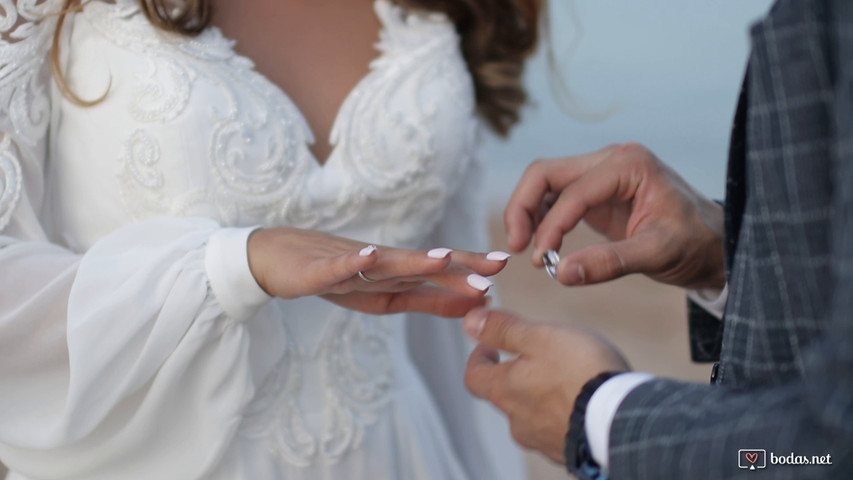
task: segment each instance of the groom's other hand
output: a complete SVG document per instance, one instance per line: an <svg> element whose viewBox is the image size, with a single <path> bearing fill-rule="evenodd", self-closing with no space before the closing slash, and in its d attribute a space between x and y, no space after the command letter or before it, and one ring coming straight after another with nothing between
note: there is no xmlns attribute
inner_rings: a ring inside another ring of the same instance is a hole
<svg viewBox="0 0 853 480"><path fill-rule="evenodd" d="M700 195L650 151L638 143L612 146L591 154L533 162L521 179L505 211L505 221L510 249L519 252L534 242L533 263L542 267L542 256L548 250L559 250L564 235L574 229L582 219L609 241L565 254L558 267L558 280L567 286L604 282L631 273L643 273L658 281L690 288L722 287L725 283L723 255L723 212L720 206Z"/></svg>
<svg viewBox="0 0 853 480"><path fill-rule="evenodd" d="M491 402L509 417L513 438L522 446L540 451L558 463L565 463L564 448L569 425L569 419L580 391L587 382L601 373L628 370L628 365L616 349L596 334L577 328L534 323L508 312L478 308L468 313L463 321L466 333L480 343L471 355L465 376L466 386L475 395ZM501 363L498 350L518 354L514 359Z"/></svg>

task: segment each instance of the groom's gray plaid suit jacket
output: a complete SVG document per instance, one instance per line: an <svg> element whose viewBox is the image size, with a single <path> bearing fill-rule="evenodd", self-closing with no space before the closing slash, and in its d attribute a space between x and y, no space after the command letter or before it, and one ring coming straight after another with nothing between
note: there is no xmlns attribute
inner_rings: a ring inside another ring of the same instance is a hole
<svg viewBox="0 0 853 480"><path fill-rule="evenodd" d="M729 296L723 324L707 322L695 314L691 320L694 356L719 355L720 365L715 385L703 385L655 379L635 389L620 406L610 431L610 479L686 480L744 478L803 479L853 479L853 219L853 0L779 0L765 19L751 29L753 50L733 136L726 201ZM830 455L834 466L787 466L770 464L770 452L779 455ZM753 471L738 469L738 449L767 449L767 468Z"/></svg>

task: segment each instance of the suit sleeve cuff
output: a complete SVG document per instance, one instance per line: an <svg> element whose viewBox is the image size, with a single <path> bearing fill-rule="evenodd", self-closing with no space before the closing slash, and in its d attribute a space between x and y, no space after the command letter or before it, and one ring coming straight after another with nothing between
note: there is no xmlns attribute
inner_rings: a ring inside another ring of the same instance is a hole
<svg viewBox="0 0 853 480"><path fill-rule="evenodd" d="M245 321L254 316L258 309L273 298L261 288L250 270L247 245L249 237L258 227L249 228L224 228L217 231L209 238L205 254L205 267L211 290L228 316L237 321Z"/></svg>
<svg viewBox="0 0 853 480"><path fill-rule="evenodd" d="M724 314L728 296L728 284L722 290L714 289L688 290L688 298L718 319L722 319Z"/></svg>
<svg viewBox="0 0 853 480"><path fill-rule="evenodd" d="M585 433L591 456L604 472L607 472L609 464L609 437L610 429L619 406L626 397L639 385L653 379L653 375L646 373L630 372L615 376L604 383L594 392L587 407L584 425Z"/></svg>

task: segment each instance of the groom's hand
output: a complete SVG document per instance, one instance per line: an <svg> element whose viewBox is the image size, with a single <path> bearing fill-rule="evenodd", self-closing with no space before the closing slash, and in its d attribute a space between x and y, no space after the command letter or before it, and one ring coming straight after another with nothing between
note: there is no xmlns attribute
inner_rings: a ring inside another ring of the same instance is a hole
<svg viewBox="0 0 853 480"><path fill-rule="evenodd" d="M558 268L558 279L562 284L575 285L603 282L631 273L643 273L658 281L689 288L722 287L725 283L723 255L723 215L721 207L700 195L645 147L635 144L613 146L592 154L533 162L521 179L505 211L505 220L510 248L519 252L534 242L534 264L542 267L542 256L548 250L559 250L563 236L583 220L610 241L565 254Z"/></svg>
<svg viewBox="0 0 853 480"><path fill-rule="evenodd" d="M590 380L602 372L628 370L628 365L615 348L594 333L576 328L533 323L507 312L479 308L469 312L464 321L465 331L480 343L471 355L465 377L466 385L473 394L489 401L508 415L513 437L521 445L542 452L556 462L565 463L564 450L570 417L580 390ZM515 359L500 363L498 350L519 354Z"/></svg>

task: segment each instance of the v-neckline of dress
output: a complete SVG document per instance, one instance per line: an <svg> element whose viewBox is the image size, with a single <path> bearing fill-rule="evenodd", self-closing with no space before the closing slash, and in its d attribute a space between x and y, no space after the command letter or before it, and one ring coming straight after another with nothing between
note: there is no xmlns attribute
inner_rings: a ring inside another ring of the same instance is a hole
<svg viewBox="0 0 853 480"><path fill-rule="evenodd" d="M378 39L373 46L377 54L368 64L367 73L358 80L349 90L337 108L332 119L332 126L329 132L328 144L330 148L322 163L310 146L315 143L317 138L314 127L308 121L299 104L289 95L285 89L265 74L257 69L253 59L238 52L235 48L237 41L227 35L217 26L209 27L224 40L228 46L229 54L250 66L246 72L272 86L274 91L289 103L305 127L308 137L304 146L313 170L326 170L329 165L336 158L341 143L333 141L343 113L348 105L362 88L373 77L375 65L382 61L388 52L379 47L388 30L387 22L383 15L379 13L380 4L388 2L385 0L374 0L373 9L380 25L378 33Z"/></svg>

